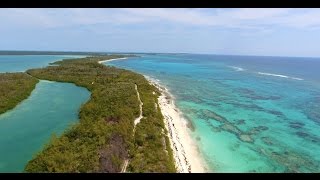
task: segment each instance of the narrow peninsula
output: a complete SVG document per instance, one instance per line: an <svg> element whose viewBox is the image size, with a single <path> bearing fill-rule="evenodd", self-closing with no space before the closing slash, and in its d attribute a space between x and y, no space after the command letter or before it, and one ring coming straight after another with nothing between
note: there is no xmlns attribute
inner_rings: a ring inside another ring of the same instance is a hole
<svg viewBox="0 0 320 180"><path fill-rule="evenodd" d="M73 83L86 88L91 92L91 99L81 107L79 114L80 122L68 129L59 137L54 136L41 152L38 153L25 167L25 172L176 172L175 164L167 130L165 129L164 119L158 104L158 97L161 95L157 88L152 85L146 80L144 76L130 71L100 64L99 61L127 57L120 55L108 55L71 59L56 62L45 68L27 70L28 75L44 80Z"/></svg>
<svg viewBox="0 0 320 180"><path fill-rule="evenodd" d="M36 85L39 81L35 78L25 73L0 73L0 114L1 114L11 109L12 109L18 104L29 96Z"/></svg>

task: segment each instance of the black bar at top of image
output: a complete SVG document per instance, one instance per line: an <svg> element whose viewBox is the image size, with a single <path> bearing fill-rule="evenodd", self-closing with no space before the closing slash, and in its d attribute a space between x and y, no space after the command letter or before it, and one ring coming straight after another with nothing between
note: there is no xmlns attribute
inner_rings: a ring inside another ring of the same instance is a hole
<svg viewBox="0 0 320 180"><path fill-rule="evenodd" d="M160 7L167 8L172 7L179 8L204 8L208 7L223 8L250 7L293 7L297 8L302 7L320 7L318 4L320 3L315 0L256 0L77 0L30 0L29 1L23 0L2 0L1 3L1 7L29 7L48 8L46 7L59 8L73 7L75 8L79 7L88 8L100 8L104 7L109 8L117 8L124 7L122 8L135 7Z"/></svg>

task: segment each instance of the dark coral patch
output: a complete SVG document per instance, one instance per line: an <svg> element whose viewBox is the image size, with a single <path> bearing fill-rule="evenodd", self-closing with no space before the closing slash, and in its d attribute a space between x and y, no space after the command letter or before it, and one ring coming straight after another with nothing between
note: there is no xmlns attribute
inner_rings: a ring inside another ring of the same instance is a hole
<svg viewBox="0 0 320 180"><path fill-rule="evenodd" d="M245 120L243 119L239 119L241 120L237 120L236 123L238 125L240 125L245 124Z"/></svg>
<svg viewBox="0 0 320 180"><path fill-rule="evenodd" d="M272 140L268 137L262 137L261 139L263 142L264 143L268 145L273 145L273 144Z"/></svg>
<svg viewBox="0 0 320 180"><path fill-rule="evenodd" d="M289 125L289 127L296 129L300 129L303 128L305 124L300 122L290 122Z"/></svg>

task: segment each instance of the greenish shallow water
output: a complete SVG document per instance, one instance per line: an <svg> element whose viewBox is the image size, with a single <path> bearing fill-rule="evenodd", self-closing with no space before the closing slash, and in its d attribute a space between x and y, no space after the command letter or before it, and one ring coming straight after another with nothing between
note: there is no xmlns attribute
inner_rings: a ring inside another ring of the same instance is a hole
<svg viewBox="0 0 320 180"><path fill-rule="evenodd" d="M46 81L41 80L38 84L28 99L25 100L12 110L0 115L0 172L22 172L27 162L32 159L33 156L43 148L44 144L48 142L53 133L59 135L68 127L73 123L78 122L78 112L82 104L86 102L90 97L90 93L87 89L68 83L62 83Z"/></svg>

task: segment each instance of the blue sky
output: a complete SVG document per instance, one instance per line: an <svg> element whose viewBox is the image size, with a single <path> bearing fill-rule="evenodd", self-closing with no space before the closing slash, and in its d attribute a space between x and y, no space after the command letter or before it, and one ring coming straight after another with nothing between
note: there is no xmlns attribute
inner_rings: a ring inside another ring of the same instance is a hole
<svg viewBox="0 0 320 180"><path fill-rule="evenodd" d="M0 50L52 50L77 51L157 52L164 52L175 53L179 52L192 53L222 54L257 55L290 56L303 56L320 57L320 9L231 9L192 9L113 9L0 9Z"/></svg>

